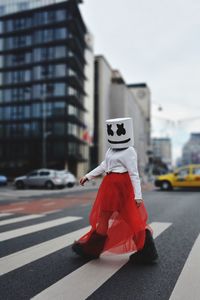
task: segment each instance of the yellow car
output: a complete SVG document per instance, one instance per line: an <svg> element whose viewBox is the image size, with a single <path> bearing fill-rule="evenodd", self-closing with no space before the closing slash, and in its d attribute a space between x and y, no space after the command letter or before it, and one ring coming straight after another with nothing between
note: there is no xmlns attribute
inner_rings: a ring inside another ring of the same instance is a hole
<svg viewBox="0 0 200 300"><path fill-rule="evenodd" d="M184 166L175 170L173 173L169 173L164 175L158 176L155 181L155 187L159 187L163 190L171 190L175 187L199 187L200 189L200 164L196 164L194 165L190 165Z"/></svg>

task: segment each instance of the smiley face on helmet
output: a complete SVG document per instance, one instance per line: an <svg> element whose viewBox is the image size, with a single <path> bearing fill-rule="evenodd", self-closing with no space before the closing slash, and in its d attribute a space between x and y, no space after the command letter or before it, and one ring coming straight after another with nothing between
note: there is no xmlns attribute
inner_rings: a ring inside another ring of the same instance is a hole
<svg viewBox="0 0 200 300"><path fill-rule="evenodd" d="M126 148L130 146L133 146L133 123L131 118L118 118L116 119L112 119L106 120L106 124L107 140L110 147L111 148L115 149Z"/></svg>

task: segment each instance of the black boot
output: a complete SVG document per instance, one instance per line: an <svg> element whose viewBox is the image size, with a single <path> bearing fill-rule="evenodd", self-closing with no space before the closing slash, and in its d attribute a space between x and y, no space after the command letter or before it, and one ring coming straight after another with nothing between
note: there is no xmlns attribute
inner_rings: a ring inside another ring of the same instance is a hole
<svg viewBox="0 0 200 300"><path fill-rule="evenodd" d="M151 232L147 229L145 230L146 234L145 241L143 249L138 251L139 252L133 253L130 257L130 261L136 263L141 263L148 264L154 263L157 261L158 257L158 255L154 242Z"/></svg>
<svg viewBox="0 0 200 300"><path fill-rule="evenodd" d="M101 235L94 231L91 235L88 241L86 242L80 243L82 242L74 242L74 244L72 246L72 250L77 254L82 257L94 259L99 258L99 257L103 250L107 237L107 235Z"/></svg>

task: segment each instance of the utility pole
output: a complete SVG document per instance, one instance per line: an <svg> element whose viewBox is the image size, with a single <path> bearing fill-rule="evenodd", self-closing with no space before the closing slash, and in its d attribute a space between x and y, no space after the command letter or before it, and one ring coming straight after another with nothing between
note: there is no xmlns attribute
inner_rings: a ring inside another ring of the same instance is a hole
<svg viewBox="0 0 200 300"><path fill-rule="evenodd" d="M42 167L45 168L46 168L46 94L44 94L42 98Z"/></svg>

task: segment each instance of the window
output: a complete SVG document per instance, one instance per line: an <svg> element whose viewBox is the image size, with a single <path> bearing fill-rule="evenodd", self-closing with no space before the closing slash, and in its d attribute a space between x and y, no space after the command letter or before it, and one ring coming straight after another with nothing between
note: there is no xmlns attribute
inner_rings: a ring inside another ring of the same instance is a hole
<svg viewBox="0 0 200 300"><path fill-rule="evenodd" d="M36 98L41 98L43 96L44 92L44 90L43 85L39 84L35 85L33 87L33 97Z"/></svg>
<svg viewBox="0 0 200 300"><path fill-rule="evenodd" d="M35 48L33 51L33 52L34 61L38 62L36 61L41 61L41 49L39 48Z"/></svg>
<svg viewBox="0 0 200 300"><path fill-rule="evenodd" d="M6 120L11 120L11 107L4 107L3 110L3 119Z"/></svg>
<svg viewBox="0 0 200 300"><path fill-rule="evenodd" d="M64 10L57 10L56 13L56 21L61 21L66 20L66 11Z"/></svg>
<svg viewBox="0 0 200 300"><path fill-rule="evenodd" d="M74 70L70 69L69 70L69 76L77 76L76 72Z"/></svg>
<svg viewBox="0 0 200 300"><path fill-rule="evenodd" d="M54 103L53 114L56 115L64 115L65 111L65 102L56 102Z"/></svg>
<svg viewBox="0 0 200 300"><path fill-rule="evenodd" d="M78 108L74 106L70 105L68 105L68 113L69 115L73 115L78 116Z"/></svg>
<svg viewBox="0 0 200 300"><path fill-rule="evenodd" d="M29 3L27 2L21 2L17 4L18 7L18 11L25 10L29 8Z"/></svg>
<svg viewBox="0 0 200 300"><path fill-rule="evenodd" d="M6 23L5 24L6 30L4 31L10 32L8 31L13 31L14 27L13 20L8 20L4 22Z"/></svg>
<svg viewBox="0 0 200 300"><path fill-rule="evenodd" d="M53 65L45 65L40 67L41 69L41 77L53 77L54 72Z"/></svg>
<svg viewBox="0 0 200 300"><path fill-rule="evenodd" d="M44 65L42 66L36 66L34 69L34 79L39 80L39 79L48 78L52 78L54 75L54 66L52 65Z"/></svg>
<svg viewBox="0 0 200 300"><path fill-rule="evenodd" d="M49 11L45 13L45 23L51 23L51 22L55 21L56 14L54 10L53 11Z"/></svg>
<svg viewBox="0 0 200 300"><path fill-rule="evenodd" d="M64 135L65 131L65 127L63 122L55 122L54 125L54 134L56 135L60 135L58 136L63 135Z"/></svg>
<svg viewBox="0 0 200 300"><path fill-rule="evenodd" d="M50 174L50 172L48 171L41 171L40 173L39 171L39 176L49 176Z"/></svg>
<svg viewBox="0 0 200 300"><path fill-rule="evenodd" d="M34 171L28 174L26 175L29 177L38 176L38 172L36 171Z"/></svg>
<svg viewBox="0 0 200 300"><path fill-rule="evenodd" d="M59 65L55 65L55 71L56 77L61 77L66 76L66 65L62 64L57 64Z"/></svg>
<svg viewBox="0 0 200 300"><path fill-rule="evenodd" d="M65 96L65 84L63 83L56 83L55 86L55 90L54 95L57 96Z"/></svg>
<svg viewBox="0 0 200 300"><path fill-rule="evenodd" d="M25 62L25 54L24 53L20 53L20 54L13 55L13 59L12 60L14 64L20 64Z"/></svg>
<svg viewBox="0 0 200 300"><path fill-rule="evenodd" d="M39 118L41 115L41 104L39 103L36 103L32 104L32 117L34 117Z"/></svg>
<svg viewBox="0 0 200 300"><path fill-rule="evenodd" d="M73 155L77 154L78 150L78 145L75 143L69 142L68 145L68 154Z"/></svg>
<svg viewBox="0 0 200 300"><path fill-rule="evenodd" d="M6 6L2 5L0 7L0 16L2 16L5 12L5 7Z"/></svg>
<svg viewBox="0 0 200 300"><path fill-rule="evenodd" d="M23 111L24 115L24 118L30 118L30 106L26 105L23 107L21 108L25 111Z"/></svg>
<svg viewBox="0 0 200 300"><path fill-rule="evenodd" d="M63 39L67 38L67 29L65 28L57 28L59 29L55 29L55 38L59 40L59 39Z"/></svg>
<svg viewBox="0 0 200 300"><path fill-rule="evenodd" d="M189 173L189 169L187 168L188 169L183 169L177 172L177 176L180 177L186 177Z"/></svg>
<svg viewBox="0 0 200 300"><path fill-rule="evenodd" d="M200 167L196 168L193 169L193 174L196 175L200 175Z"/></svg>
<svg viewBox="0 0 200 300"><path fill-rule="evenodd" d="M43 40L41 41L47 41L45 42L50 41L54 39L54 33L53 29L47 29L45 30L44 30L42 35L44 36L42 36Z"/></svg>
<svg viewBox="0 0 200 300"><path fill-rule="evenodd" d="M68 134L71 135L78 136L78 126L76 124L68 123Z"/></svg>
<svg viewBox="0 0 200 300"><path fill-rule="evenodd" d="M17 29L15 30L20 29L27 27L26 26L26 19L24 18L18 18L20 19L16 19L14 23L16 23L14 25L14 29Z"/></svg>
<svg viewBox="0 0 200 300"><path fill-rule="evenodd" d="M55 48L55 58L61 58L66 56L66 47L64 46L58 46L56 47Z"/></svg>
<svg viewBox="0 0 200 300"><path fill-rule="evenodd" d="M40 136L41 134L40 121L35 121L33 122L32 123L32 135L35 136Z"/></svg>
<svg viewBox="0 0 200 300"><path fill-rule="evenodd" d="M23 125L22 123L24 136L27 136L25 137L30 136L31 128L31 127L30 123L24 123Z"/></svg>

